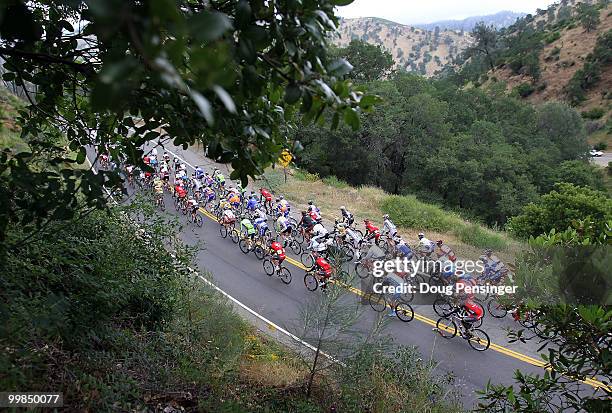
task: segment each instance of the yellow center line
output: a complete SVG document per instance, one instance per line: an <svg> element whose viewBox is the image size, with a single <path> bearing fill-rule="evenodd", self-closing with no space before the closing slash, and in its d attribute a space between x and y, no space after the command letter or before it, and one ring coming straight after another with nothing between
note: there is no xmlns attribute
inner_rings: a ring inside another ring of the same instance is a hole
<svg viewBox="0 0 612 413"><path fill-rule="evenodd" d="M547 370L552 371L549 365L545 362L515 351L503 346L490 342L490 349L500 353L527 363ZM607 389L607 391L612 391L612 387L608 386L601 382L591 378L587 378L581 381L593 387ZM349 291L361 297L365 297L366 293L359 289L349 285L335 281L340 285L341 285ZM436 327L436 321L420 314L414 313L414 318L426 324ZM305 271L309 270L302 263L290 257L286 257L286 261L296 267ZM199 211L209 218L216 222L217 220L216 216L200 207Z"/></svg>

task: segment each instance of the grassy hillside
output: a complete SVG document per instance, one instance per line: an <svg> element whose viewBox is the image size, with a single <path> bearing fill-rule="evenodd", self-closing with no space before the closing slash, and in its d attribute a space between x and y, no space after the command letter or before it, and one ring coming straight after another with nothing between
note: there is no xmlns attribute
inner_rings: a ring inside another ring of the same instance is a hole
<svg viewBox="0 0 612 413"><path fill-rule="evenodd" d="M378 18L358 18L354 19L342 19L339 27L340 35L336 42L340 46L346 46L354 37L382 47L390 52L398 68L428 76L432 76L436 72L440 70L455 57L459 55L471 41L469 33L459 30L424 30Z"/></svg>
<svg viewBox="0 0 612 413"><path fill-rule="evenodd" d="M516 254L523 245L502 231L495 231L477 223L465 219L456 213L445 210L435 205L421 202L414 196L403 196L391 195L378 188L367 186L355 188L334 177L321 179L316 175L294 169L288 174L286 183L282 173L276 169L266 173L264 182L291 201L299 208L305 208L309 200L314 200L322 212L324 218L332 221L340 216L339 208L344 205L355 214L358 225L363 227L363 219L367 218L382 226L382 214L389 214L391 218L398 226L399 232L409 244L416 244L418 232L424 232L429 239L434 240L442 239L454 248L458 255L464 258L476 259L481 255L484 248L492 248L499 252L499 256L507 262L513 262Z"/></svg>

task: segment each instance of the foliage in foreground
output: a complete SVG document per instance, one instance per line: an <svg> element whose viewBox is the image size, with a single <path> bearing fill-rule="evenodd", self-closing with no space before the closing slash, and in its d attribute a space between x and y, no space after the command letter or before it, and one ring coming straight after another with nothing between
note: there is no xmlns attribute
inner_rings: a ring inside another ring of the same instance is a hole
<svg viewBox="0 0 612 413"><path fill-rule="evenodd" d="M377 100L352 88L351 82L341 78L353 68L345 59L328 59L328 34L337 27L334 6L351 2L346 0L288 1L271 2L239 0L181 1L91 0L29 1L15 0L0 4L0 56L3 60L3 79L21 87L30 105L20 112L23 139L36 151L53 151L55 166L66 162L66 147L78 154L76 161L81 165L85 160L87 146L95 146L100 154L112 146L111 157L116 160L127 158L131 164L142 164L142 145L158 138L186 146L198 142L207 147L209 156L233 166L232 178L246 179L263 173L263 168L275 161L282 149L290 146L283 129L298 110L310 121L319 121L325 112L356 129L359 125L359 114ZM17 221L24 225L50 217L69 219L76 204L76 194L84 195L92 204L104 197L100 189L102 179L90 173L77 173L72 163L37 175L31 154L15 156L7 152L0 155L0 241L8 223ZM14 198L24 192L45 196ZM27 207L30 212L24 216L16 211ZM59 136L67 140L58 145Z"/></svg>

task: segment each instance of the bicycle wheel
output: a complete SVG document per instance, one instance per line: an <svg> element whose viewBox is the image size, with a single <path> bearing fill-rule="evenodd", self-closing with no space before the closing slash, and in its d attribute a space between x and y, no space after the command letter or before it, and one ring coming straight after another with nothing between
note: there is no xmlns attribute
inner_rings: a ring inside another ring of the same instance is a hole
<svg viewBox="0 0 612 413"><path fill-rule="evenodd" d="M285 267L281 267L279 275L279 277L283 283L288 285L289 284L291 283L292 277L291 272Z"/></svg>
<svg viewBox="0 0 612 413"><path fill-rule="evenodd" d="M230 238L234 244L238 243L240 238L238 230L234 229L230 231Z"/></svg>
<svg viewBox="0 0 612 413"><path fill-rule="evenodd" d="M443 297L438 297L434 302L433 304L433 308L436 314L440 316L441 317L446 317L454 310L453 306L449 303L448 299Z"/></svg>
<svg viewBox="0 0 612 413"><path fill-rule="evenodd" d="M268 276L272 276L273 275L275 270L274 265L270 259L265 259L262 264L265 272Z"/></svg>
<svg viewBox="0 0 612 413"><path fill-rule="evenodd" d="M293 230L292 235L293 237L300 245L304 243L304 237L302 233L299 233L301 232L297 230Z"/></svg>
<svg viewBox="0 0 612 413"><path fill-rule="evenodd" d="M248 254L249 250L249 247L247 242L245 239L241 239L239 242L239 247L241 251L245 254Z"/></svg>
<svg viewBox="0 0 612 413"><path fill-rule="evenodd" d="M318 288L318 284L319 284L315 276L310 272L309 272L305 274L304 279L304 284L309 291L314 291Z"/></svg>
<svg viewBox="0 0 612 413"><path fill-rule="evenodd" d="M495 300L492 299L487 303L487 307L488 311L491 315L492 316L496 318L502 318L506 316L507 314L507 310L499 303Z"/></svg>
<svg viewBox="0 0 612 413"><path fill-rule="evenodd" d="M442 317L437 321L436 326L436 331L444 338L449 339L455 337L457 334L457 326L452 319L446 317Z"/></svg>
<svg viewBox="0 0 612 413"><path fill-rule="evenodd" d="M489 337L486 332L480 329L472 329L471 332L471 338L467 339L469 344L474 350L479 351L486 351L490 346L490 341Z"/></svg>
<svg viewBox="0 0 612 413"><path fill-rule="evenodd" d="M299 243L295 240L292 240L289 244L289 248L293 253L297 255L301 253L301 247Z"/></svg>
<svg viewBox="0 0 612 413"><path fill-rule="evenodd" d="M205 210L209 212L209 213L213 213L214 209L214 205L213 205L212 201L208 201L210 202L206 202L205 207L204 205Z"/></svg>
<svg viewBox="0 0 612 413"><path fill-rule="evenodd" d="M386 309L387 305L385 297L385 295L380 293L371 293L368 297L368 301L373 310L377 312L382 312Z"/></svg>
<svg viewBox="0 0 612 413"><path fill-rule="evenodd" d="M354 258L354 252L352 248L348 245L344 244L341 248L344 254L345 258L345 260L343 261L347 262L352 261Z"/></svg>
<svg viewBox="0 0 612 413"><path fill-rule="evenodd" d="M201 228L203 225L203 220L202 216L198 213L196 213L195 220L195 224L199 227Z"/></svg>
<svg viewBox="0 0 612 413"><path fill-rule="evenodd" d="M228 234L228 230L226 226L224 225L220 225L220 230L219 228L220 234L223 238L226 238Z"/></svg>
<svg viewBox="0 0 612 413"><path fill-rule="evenodd" d="M367 270L366 266L361 263L357 263L356 265L355 263L355 271L359 278L364 279L368 277L369 273L368 268Z"/></svg>
<svg viewBox="0 0 612 413"><path fill-rule="evenodd" d="M265 256L266 255L264 250L260 245L256 245L254 249L255 256L260 260L262 260Z"/></svg>
<svg viewBox="0 0 612 413"><path fill-rule="evenodd" d="M403 301L399 301L396 305L394 309L395 314L401 321L406 322L411 322L414 318L414 311L412 307L408 303Z"/></svg>
<svg viewBox="0 0 612 413"><path fill-rule="evenodd" d="M314 265L314 259L311 253L309 252L303 252L300 257L300 259L302 263L305 267L309 269L313 267Z"/></svg>

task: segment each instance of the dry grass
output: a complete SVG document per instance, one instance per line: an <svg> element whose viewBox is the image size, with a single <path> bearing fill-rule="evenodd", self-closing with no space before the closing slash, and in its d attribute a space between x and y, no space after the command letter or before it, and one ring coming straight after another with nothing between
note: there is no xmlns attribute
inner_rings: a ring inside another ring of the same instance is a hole
<svg viewBox="0 0 612 413"><path fill-rule="evenodd" d="M279 358L274 360L270 358L256 357L252 359L246 358L240 365L240 376L243 380L260 386L269 387L293 387L304 382L307 372L293 361L285 358Z"/></svg>
<svg viewBox="0 0 612 413"><path fill-rule="evenodd" d="M270 183L277 182L276 192L283 195L291 201L297 211L306 209L308 200L313 200L320 209L327 226L331 226L334 221L340 214L339 210L340 206L345 206L354 213L358 224L362 225L363 219L367 218L381 226L384 213L381 208L384 200L390 196L379 188L364 186L356 188L350 186L339 188L326 184L315 176L307 174L305 179L299 172L300 180L291 171L286 184L277 176L277 172L269 171L268 175ZM452 212L438 211L448 217L455 227L447 231L437 231L416 227L406 227L398 226L399 233L409 243L416 244L418 232L425 232L428 238L433 240L442 239L448 244L452 246L456 253L463 258L476 259L482 254L482 248L467 244L460 239L461 231L469 230L473 224L460 218ZM507 262L513 262L516 255L522 247L521 243L511 238L505 233L478 226L479 230L488 236L499 237L505 242L506 248L497 254ZM425 208L436 208L430 205L414 200Z"/></svg>

